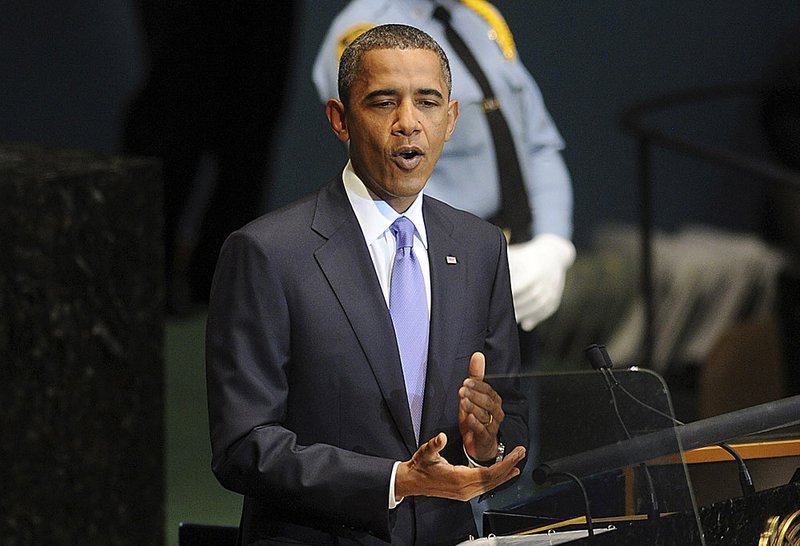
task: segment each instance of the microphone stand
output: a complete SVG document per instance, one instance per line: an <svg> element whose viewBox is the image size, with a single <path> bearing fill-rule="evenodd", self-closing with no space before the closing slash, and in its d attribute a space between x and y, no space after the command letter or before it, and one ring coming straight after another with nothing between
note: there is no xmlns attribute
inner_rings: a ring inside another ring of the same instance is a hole
<svg viewBox="0 0 800 546"><path fill-rule="evenodd" d="M608 389L617 419L622 428L627 439L630 441L631 437L624 420L620 413L614 388L616 386L621 386L611 371L612 364L604 346L594 345L587 347L584 351L593 368L600 371ZM647 515L649 520L660 518L658 501L652 476L646 463L642 462L639 465L645 475L648 491L649 507ZM622 390L636 401L639 401L623 388Z"/></svg>
<svg viewBox="0 0 800 546"><path fill-rule="evenodd" d="M670 420L675 425L684 427L685 423L645 403L632 394L622 385L615 378L612 371L613 364L604 345L591 344L584 351L588 360L594 369L601 371L613 400L618 419L622 420L616 405L616 399L614 395L614 388L618 388L631 400L643 407ZM755 493L753 481L745 462L738 452L726 442L720 442L715 444L731 455L737 464L739 476L739 482L744 497ZM648 471L648 480L651 481Z"/></svg>

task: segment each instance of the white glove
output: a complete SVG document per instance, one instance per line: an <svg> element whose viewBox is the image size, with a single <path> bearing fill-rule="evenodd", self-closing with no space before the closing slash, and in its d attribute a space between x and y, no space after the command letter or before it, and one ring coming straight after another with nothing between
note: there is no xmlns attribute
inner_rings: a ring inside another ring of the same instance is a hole
<svg viewBox="0 0 800 546"><path fill-rule="evenodd" d="M528 242L508 246L508 257L510 269L511 284L516 320L523 330L530 331L539 323L553 314L557 309L560 303L565 281L566 272L575 260L575 248L571 242L559 236L547 233L538 235Z"/></svg>

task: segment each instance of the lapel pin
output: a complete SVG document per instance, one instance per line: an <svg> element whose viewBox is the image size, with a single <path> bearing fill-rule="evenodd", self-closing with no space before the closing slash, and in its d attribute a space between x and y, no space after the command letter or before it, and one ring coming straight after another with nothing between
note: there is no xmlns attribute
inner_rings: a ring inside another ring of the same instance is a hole
<svg viewBox="0 0 800 546"><path fill-rule="evenodd" d="M457 264L457 258L454 256L449 255L447 256L446 257L446 263L451 265L456 264Z"/></svg>

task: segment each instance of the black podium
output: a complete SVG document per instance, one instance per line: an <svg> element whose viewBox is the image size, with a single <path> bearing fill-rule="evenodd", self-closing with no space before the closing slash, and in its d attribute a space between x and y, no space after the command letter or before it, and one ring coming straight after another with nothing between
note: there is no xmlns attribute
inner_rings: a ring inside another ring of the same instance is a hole
<svg viewBox="0 0 800 546"><path fill-rule="evenodd" d="M743 493L699 508L686 463L687 450L722 443L747 434L760 433L796 424L800 417L800 396L684 425L674 421L668 390L661 376L646 370L631 369L604 375L598 371L554 374L533 374L520 377L520 383L531 399L531 446L525 471L514 485L492 496L484 516L484 531L493 538L480 539L488 544L695 545L777 545L779 534L800 533L800 484L791 479L776 487ZM728 479L738 487L737 465L732 465Z"/></svg>

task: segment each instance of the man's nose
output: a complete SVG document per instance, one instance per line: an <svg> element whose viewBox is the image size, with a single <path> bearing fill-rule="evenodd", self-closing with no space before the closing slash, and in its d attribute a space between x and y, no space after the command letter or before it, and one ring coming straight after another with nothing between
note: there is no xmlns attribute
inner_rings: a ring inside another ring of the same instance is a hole
<svg viewBox="0 0 800 546"><path fill-rule="evenodd" d="M395 130L399 133L405 136L410 136L419 130L420 123L417 110L411 101L403 101L397 110L397 119L395 125Z"/></svg>

